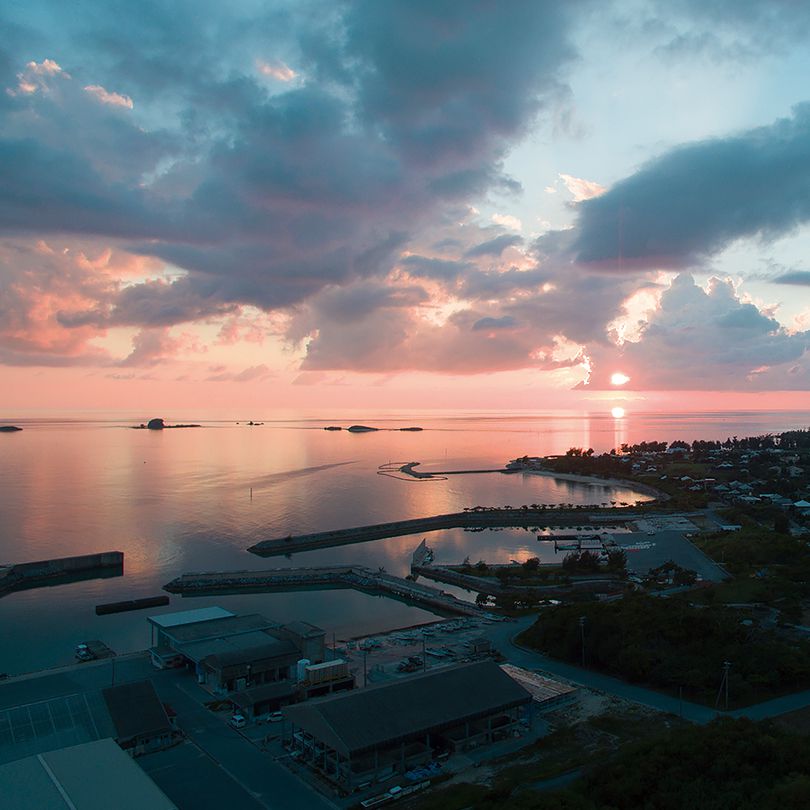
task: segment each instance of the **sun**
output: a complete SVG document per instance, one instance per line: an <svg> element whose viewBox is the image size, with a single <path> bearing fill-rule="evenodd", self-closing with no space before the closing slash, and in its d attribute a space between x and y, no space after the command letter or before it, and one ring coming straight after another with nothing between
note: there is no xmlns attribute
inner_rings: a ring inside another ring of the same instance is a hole
<svg viewBox="0 0 810 810"><path fill-rule="evenodd" d="M610 381L612 385L617 386L621 386L625 384L630 381L630 377L621 372L616 372L611 375Z"/></svg>
<svg viewBox="0 0 810 810"><path fill-rule="evenodd" d="M611 413L612 417L616 419L622 419L625 415L625 409L619 406L617 406L612 408Z"/></svg>

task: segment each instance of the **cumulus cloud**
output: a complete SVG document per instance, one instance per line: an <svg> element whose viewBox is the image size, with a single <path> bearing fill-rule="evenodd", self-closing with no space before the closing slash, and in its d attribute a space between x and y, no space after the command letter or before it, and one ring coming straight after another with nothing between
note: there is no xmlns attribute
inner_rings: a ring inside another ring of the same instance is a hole
<svg viewBox="0 0 810 810"><path fill-rule="evenodd" d="M572 196L575 203L581 202L601 195L606 191L605 187L594 181L578 178L568 174L560 173L558 176L569 192Z"/></svg>
<svg viewBox="0 0 810 810"><path fill-rule="evenodd" d="M763 388L789 389L806 387L810 367L806 353L810 342L810 332L792 333L751 303L742 301L730 281L712 278L706 291L697 284L689 273L681 273L661 296L659 308L651 314L636 342L627 341L621 347L603 346L590 349L592 371L589 388L610 388L610 376L618 370L626 371L631 379L626 388L646 390L700 389L713 390L759 390Z"/></svg>

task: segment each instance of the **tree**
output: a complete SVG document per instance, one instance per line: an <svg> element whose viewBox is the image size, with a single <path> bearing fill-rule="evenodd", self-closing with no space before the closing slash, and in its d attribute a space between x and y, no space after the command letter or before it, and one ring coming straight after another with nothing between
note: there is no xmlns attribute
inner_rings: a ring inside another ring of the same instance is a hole
<svg viewBox="0 0 810 810"><path fill-rule="evenodd" d="M533 572L538 570L540 566L540 562L539 558L535 557L531 557L526 560L522 565L525 571L529 572Z"/></svg>

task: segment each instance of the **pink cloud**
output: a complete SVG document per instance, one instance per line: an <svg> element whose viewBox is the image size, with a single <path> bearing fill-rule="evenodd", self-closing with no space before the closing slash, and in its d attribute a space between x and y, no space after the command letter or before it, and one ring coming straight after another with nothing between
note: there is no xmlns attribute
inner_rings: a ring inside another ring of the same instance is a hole
<svg viewBox="0 0 810 810"><path fill-rule="evenodd" d="M279 60L273 60L269 62L256 59L256 67L260 74L282 82L291 82L298 74L283 62Z"/></svg>
<svg viewBox="0 0 810 810"><path fill-rule="evenodd" d="M101 103L113 106L117 106L129 109L133 109L133 101L129 96L113 92L108 91L103 87L99 85L89 85L84 87L84 91L93 97Z"/></svg>

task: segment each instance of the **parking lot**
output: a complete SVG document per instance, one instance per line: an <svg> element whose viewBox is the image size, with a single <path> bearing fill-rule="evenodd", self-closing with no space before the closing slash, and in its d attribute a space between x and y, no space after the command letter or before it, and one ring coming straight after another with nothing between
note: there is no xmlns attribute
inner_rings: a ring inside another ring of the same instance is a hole
<svg viewBox="0 0 810 810"><path fill-rule="evenodd" d="M24 757L67 746L87 742L115 735L100 693L75 694L14 707L0 711L0 764Z"/></svg>

